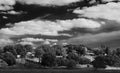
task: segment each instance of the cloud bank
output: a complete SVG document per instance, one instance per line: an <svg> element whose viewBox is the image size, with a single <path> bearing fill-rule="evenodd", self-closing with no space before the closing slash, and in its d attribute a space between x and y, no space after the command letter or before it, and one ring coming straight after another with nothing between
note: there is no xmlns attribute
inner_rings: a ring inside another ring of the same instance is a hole
<svg viewBox="0 0 120 73"><path fill-rule="evenodd" d="M0 0L0 10L10 10L14 8L11 6L15 5L16 1L14 0Z"/></svg>
<svg viewBox="0 0 120 73"><path fill-rule="evenodd" d="M74 11L74 13L81 14L80 17L81 15L85 17L97 19L98 18L106 19L110 20L114 20L120 22L120 12L119 14L120 10L120 2L116 3L110 2L112 3L103 4L95 6L89 7L84 8L80 10L79 9Z"/></svg>
<svg viewBox="0 0 120 73"><path fill-rule="evenodd" d="M19 2L26 4L34 4L46 6L47 5L55 5L60 6L67 5L74 2L83 1L81 0L16 0Z"/></svg>
<svg viewBox="0 0 120 73"><path fill-rule="evenodd" d="M74 19L72 20L58 20L55 22L49 21L35 20L27 21L16 23L15 24L13 27L9 28L4 28L0 30L0 34L1 33L9 35L21 35L30 34L35 35L39 34L44 35L57 36L62 35L62 34L57 33L60 31L69 30L73 28L84 28L93 29L101 27L101 24L98 22L92 20L86 19ZM63 36L64 35L65 35L64 33Z"/></svg>

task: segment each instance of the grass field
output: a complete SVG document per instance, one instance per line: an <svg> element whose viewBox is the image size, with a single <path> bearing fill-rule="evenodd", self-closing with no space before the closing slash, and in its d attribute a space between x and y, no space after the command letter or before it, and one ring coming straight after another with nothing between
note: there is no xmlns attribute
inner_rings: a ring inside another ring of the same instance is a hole
<svg viewBox="0 0 120 73"><path fill-rule="evenodd" d="M84 69L68 69L70 70L66 69L2 69L1 68L0 73L120 73L120 70L97 70L97 71L89 69L90 70Z"/></svg>

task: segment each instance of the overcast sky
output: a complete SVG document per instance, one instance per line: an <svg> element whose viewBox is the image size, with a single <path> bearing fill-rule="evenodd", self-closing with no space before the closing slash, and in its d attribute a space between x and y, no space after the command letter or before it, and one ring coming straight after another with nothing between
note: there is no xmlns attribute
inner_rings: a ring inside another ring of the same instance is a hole
<svg viewBox="0 0 120 73"><path fill-rule="evenodd" d="M92 47L95 47L104 44L113 47L120 47L119 45L120 41L120 12L120 0L71 0L0 0L0 45L4 45L14 43L33 44L39 42L66 42L76 44L80 44L82 43Z"/></svg>

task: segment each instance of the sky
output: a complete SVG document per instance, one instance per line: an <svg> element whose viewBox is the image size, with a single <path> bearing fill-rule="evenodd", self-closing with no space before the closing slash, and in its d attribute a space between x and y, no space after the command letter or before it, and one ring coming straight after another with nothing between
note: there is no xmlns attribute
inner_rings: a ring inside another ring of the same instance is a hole
<svg viewBox="0 0 120 73"><path fill-rule="evenodd" d="M84 44L91 47L97 47L104 44L105 45L112 47L120 47L119 45L120 41L120 12L120 0L0 0L0 46L17 43L26 44L33 44L31 45L38 43L46 43L48 44L52 42L53 43L66 43L64 42L75 44Z"/></svg>

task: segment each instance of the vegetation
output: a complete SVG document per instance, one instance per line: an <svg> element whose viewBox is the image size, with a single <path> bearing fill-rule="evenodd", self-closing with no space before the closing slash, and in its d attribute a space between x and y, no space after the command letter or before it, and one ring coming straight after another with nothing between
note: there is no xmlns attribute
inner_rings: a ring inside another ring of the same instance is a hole
<svg viewBox="0 0 120 73"><path fill-rule="evenodd" d="M90 48L85 46L86 45L73 45L71 44L63 46L57 45L41 45L33 49L33 46L31 45L26 45L16 44L14 45L7 45L0 49L0 59L1 59L6 62L9 66L18 65L22 65L26 68L40 68L49 67L47 68L55 67L72 68L76 68L79 64L80 66L85 65L87 65L84 67L90 66L88 65L93 65L93 67L97 69L98 68L106 68L107 66L120 67L120 48L119 48L112 50L109 48L111 47L101 46L101 48L95 49Z"/></svg>
<svg viewBox="0 0 120 73"><path fill-rule="evenodd" d="M44 66L46 66L50 67L55 66L56 63L54 62L56 61L55 58L56 58L54 54L49 53L45 53L42 57L42 63L40 63Z"/></svg>

